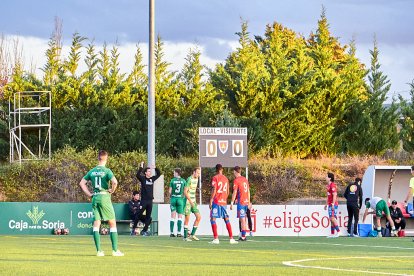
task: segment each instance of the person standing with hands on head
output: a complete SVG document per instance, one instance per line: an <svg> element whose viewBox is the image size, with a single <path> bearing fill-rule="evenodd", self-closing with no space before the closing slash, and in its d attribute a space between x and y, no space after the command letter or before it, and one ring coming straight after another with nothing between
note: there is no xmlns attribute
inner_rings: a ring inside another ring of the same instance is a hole
<svg viewBox="0 0 414 276"><path fill-rule="evenodd" d="M233 239L232 230L227 211L227 200L229 193L229 182L226 176L223 175L223 168L221 164L218 164L215 166L217 174L212 178L212 192L209 205L211 211L210 212L211 223L214 239L209 243L214 244L219 244L217 229L216 218L222 218L224 219L229 236L230 240L230 244L237 244L238 242Z"/></svg>
<svg viewBox="0 0 414 276"><path fill-rule="evenodd" d="M234 166L233 172L235 177L234 181L232 198L230 208L231 211L237 196L237 217L238 217L242 227L242 232L241 230L242 236L238 239L241 241L246 241L246 231L247 227L246 218L248 209L251 208L250 197L250 188L249 183L247 179L241 175L241 168L238 166Z"/></svg>
<svg viewBox="0 0 414 276"><path fill-rule="evenodd" d="M327 185L326 184L327 196L327 200L326 204L323 209L327 210L328 208L328 214L330 218L331 224L331 234L326 238L335 238L339 237L340 234L340 230L337 221L338 204L337 197L337 187L335 183L334 182L334 174L329 172L327 175L326 179Z"/></svg>
<svg viewBox="0 0 414 276"><path fill-rule="evenodd" d="M93 229L93 235L98 257L101 257L105 255L101 248L99 228L100 230L101 220L108 221L110 228L110 237L112 245L112 256L125 256L122 252L118 250L118 236L114 209L111 200L111 194L116 190L118 183L112 171L108 168L105 167L108 159L108 153L101 149L98 153L98 165L89 171L82 179L79 184L83 191L87 196L92 198L92 207L94 216ZM92 183L93 193L90 192L87 186L88 181ZM111 183L111 187L109 187L109 183Z"/></svg>
<svg viewBox="0 0 414 276"><path fill-rule="evenodd" d="M143 230L141 231L141 235L146 236L150 236L148 229L151 222L151 216L153 204L153 190L155 181L162 175L159 169L155 167L155 171L156 175L152 177L152 172L150 167L146 167L144 170L144 162L141 163L136 175L137 178L140 182L141 186L140 190L141 196L141 207L139 215L140 217L144 211L146 212L145 217L145 224Z"/></svg>
<svg viewBox="0 0 414 276"><path fill-rule="evenodd" d="M181 233L182 223L182 216L184 213L184 207L185 203L184 198L184 189L186 182L181 176L181 169L177 167L174 171L174 178L170 182L169 186L170 206L171 213L170 228L170 237L175 237L174 233L175 223L176 218L178 212L177 229L177 237L182 237Z"/></svg>
<svg viewBox="0 0 414 276"><path fill-rule="evenodd" d="M348 227L347 229L349 237L358 237L357 229L359 217L359 212L362 205L363 193L361 185L361 178L356 178L354 183L349 184L346 188L344 195L347 201L348 221ZM353 222L353 233L351 228L352 226L352 220Z"/></svg>

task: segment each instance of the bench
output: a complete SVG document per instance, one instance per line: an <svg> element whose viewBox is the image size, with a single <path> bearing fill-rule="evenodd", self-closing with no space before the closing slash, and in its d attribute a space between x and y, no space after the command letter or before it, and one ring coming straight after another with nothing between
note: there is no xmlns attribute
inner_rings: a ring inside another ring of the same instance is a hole
<svg viewBox="0 0 414 276"><path fill-rule="evenodd" d="M133 221L131 220L125 220L119 219L121 220L116 220L118 231L118 232L124 234L126 231L129 235L130 233L133 225ZM158 221L154 220L150 223L149 230L152 234L153 235L158 235ZM140 230L142 230L143 226L144 225L140 222L138 222L137 228Z"/></svg>

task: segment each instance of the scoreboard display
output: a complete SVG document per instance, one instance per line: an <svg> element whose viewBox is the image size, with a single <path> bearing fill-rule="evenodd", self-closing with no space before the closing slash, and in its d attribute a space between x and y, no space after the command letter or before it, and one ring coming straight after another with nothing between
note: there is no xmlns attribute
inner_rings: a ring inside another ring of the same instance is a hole
<svg viewBox="0 0 414 276"><path fill-rule="evenodd" d="M199 163L201 167L213 167L219 163L224 167L235 167L233 166L247 167L248 163L247 160L248 155L247 134L247 128L218 127L216 128L206 127L208 128L201 127L199 130Z"/></svg>

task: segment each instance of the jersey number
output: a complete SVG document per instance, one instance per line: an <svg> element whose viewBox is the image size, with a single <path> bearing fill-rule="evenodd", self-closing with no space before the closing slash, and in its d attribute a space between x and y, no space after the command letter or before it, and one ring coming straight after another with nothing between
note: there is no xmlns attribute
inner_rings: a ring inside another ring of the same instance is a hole
<svg viewBox="0 0 414 276"><path fill-rule="evenodd" d="M101 190L101 177L95 177L95 188Z"/></svg>
<svg viewBox="0 0 414 276"><path fill-rule="evenodd" d="M217 192L218 193L226 192L227 190L227 183L218 182L218 186L219 188Z"/></svg>
<svg viewBox="0 0 414 276"><path fill-rule="evenodd" d="M247 183L243 182L244 192L247 193L248 189Z"/></svg>
<svg viewBox="0 0 414 276"><path fill-rule="evenodd" d="M181 184L176 184L176 186L175 193L179 193L180 192Z"/></svg>

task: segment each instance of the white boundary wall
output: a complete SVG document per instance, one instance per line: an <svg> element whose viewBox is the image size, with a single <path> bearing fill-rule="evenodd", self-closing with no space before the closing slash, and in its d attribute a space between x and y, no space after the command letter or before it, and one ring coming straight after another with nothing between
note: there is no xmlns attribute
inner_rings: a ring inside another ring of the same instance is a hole
<svg viewBox="0 0 414 276"><path fill-rule="evenodd" d="M328 214L323 205L254 205L252 209L256 211L252 215L253 227L254 235L261 236L327 236L330 232L330 224ZM159 235L170 235L169 223L171 215L169 204L160 204L158 207ZM210 211L208 205L201 205L199 208L202 218L199 227L197 231L197 235L212 235L210 220ZM347 234L347 223L348 219L347 214L346 205L340 205L338 210L338 221L342 234ZM236 205L231 212L228 205L227 208L232 226L233 235L237 236L239 232L238 220L236 216ZM218 219L217 222L219 236L227 237L227 231L223 219ZM188 228L192 229L194 218L193 214Z"/></svg>

